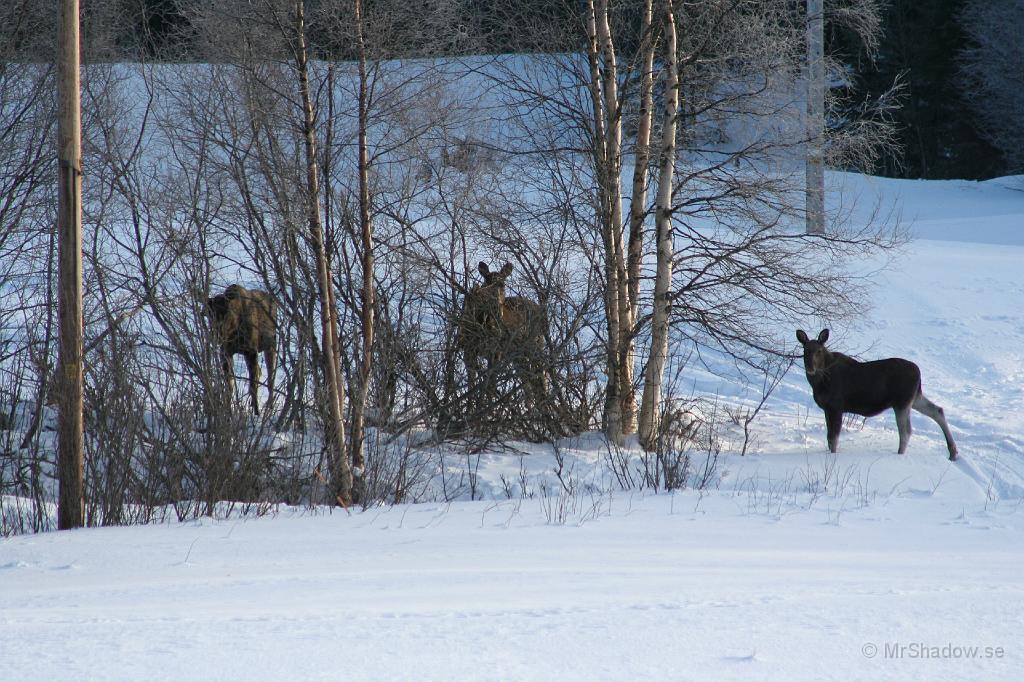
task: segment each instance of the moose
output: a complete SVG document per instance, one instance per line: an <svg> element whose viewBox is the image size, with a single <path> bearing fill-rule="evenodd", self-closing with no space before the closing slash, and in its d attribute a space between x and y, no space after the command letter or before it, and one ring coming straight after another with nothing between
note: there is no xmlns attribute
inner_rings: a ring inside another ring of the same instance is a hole
<svg viewBox="0 0 1024 682"><path fill-rule="evenodd" d="M250 399L253 412L259 414L257 392L260 375L258 353L263 353L267 367L268 377L268 409L272 407L276 362L276 328L277 308L275 300L268 292L260 290L250 290L238 284L231 284L222 293L207 299L207 306L212 318L212 327L222 353L223 368L232 397L235 389L233 366L233 355L240 354L245 356L248 371Z"/></svg>
<svg viewBox="0 0 1024 682"><path fill-rule="evenodd" d="M510 363L527 390L528 399L536 405L547 395L547 382L544 367L545 334L547 322L544 309L537 303L527 298L516 296L506 297L505 284L514 267L508 262L499 271L491 271L486 262L480 262L478 268L484 283L473 287L465 296L462 312L457 321L456 345L462 351L470 389L476 387L482 374L490 375L501 364Z"/></svg>
<svg viewBox="0 0 1024 682"><path fill-rule="evenodd" d="M824 345L829 336L829 329L823 329L814 341L802 330L797 330L796 335L803 348L803 357L806 376L812 388L815 403L825 411L828 447L831 453L836 453L844 413L848 412L867 417L874 416L889 408L894 410L899 436L898 454L904 454L912 433L910 414L913 409L933 419L941 428L946 440L950 461L956 461L958 452L942 408L932 402L923 394L920 368L909 360L898 358L861 362L841 353L828 350Z"/></svg>

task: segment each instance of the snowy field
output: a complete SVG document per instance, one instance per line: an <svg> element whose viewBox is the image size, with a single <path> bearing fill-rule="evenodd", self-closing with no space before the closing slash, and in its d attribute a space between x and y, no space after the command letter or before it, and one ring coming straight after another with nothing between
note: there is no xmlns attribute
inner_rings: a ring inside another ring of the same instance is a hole
<svg viewBox="0 0 1024 682"><path fill-rule="evenodd" d="M483 501L410 505L352 513L311 514L285 510L271 517L51 533L0 540L0 677L8 681L71 677L90 680L718 680L1018 680L1024 667L1024 177L984 182L917 182L835 175L847 189L897 199L917 238L876 283L872 313L857 329L834 329L829 346L867 358L901 355L921 364L926 394L945 409L962 457L950 464L939 428L917 413L908 455L896 456L897 433L891 413L847 425L837 457L825 454L824 421L798 366L789 373L755 424L751 452L721 456L712 490L661 495L607 491L606 450L595 435L563 442L562 453L581 492L571 498L554 495L505 499L503 482L523 475L555 485L552 453L486 454L478 468ZM821 320L794 320L814 335ZM715 380L695 376L702 391Z"/></svg>

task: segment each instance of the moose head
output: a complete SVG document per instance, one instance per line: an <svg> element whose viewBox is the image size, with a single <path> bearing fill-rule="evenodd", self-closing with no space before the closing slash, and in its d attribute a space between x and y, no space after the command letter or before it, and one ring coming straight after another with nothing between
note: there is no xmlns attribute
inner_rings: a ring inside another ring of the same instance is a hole
<svg viewBox="0 0 1024 682"><path fill-rule="evenodd" d="M506 281L513 271L513 266L508 262L498 271L491 271L486 262L481 261L477 267L484 281L483 285L474 288L467 296L466 303L467 309L471 309L472 313L479 323L494 330L501 321L501 313L506 301L505 287Z"/></svg>
<svg viewBox="0 0 1024 682"><path fill-rule="evenodd" d="M829 329L823 329L819 334L816 340L811 341L804 330L797 330L797 337L804 350L803 359L806 373L809 377L817 375L825 370L829 364L831 353L824 346L829 337Z"/></svg>

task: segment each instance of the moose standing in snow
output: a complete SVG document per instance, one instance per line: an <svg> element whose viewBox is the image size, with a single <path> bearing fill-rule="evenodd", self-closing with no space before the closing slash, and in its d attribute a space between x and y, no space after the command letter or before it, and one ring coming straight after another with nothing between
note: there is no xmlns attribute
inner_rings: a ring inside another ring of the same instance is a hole
<svg viewBox="0 0 1024 682"><path fill-rule="evenodd" d="M212 317L213 330L223 354L223 366L231 396L234 396L233 358L235 354L244 354L247 363L251 403L254 414L259 414L257 392L260 375L258 353L262 352L266 361L268 376L268 409L272 406L276 361L276 303L268 292L260 290L250 290L238 284L227 286L224 292L208 299L207 304Z"/></svg>
<svg viewBox="0 0 1024 682"><path fill-rule="evenodd" d="M894 409L899 435L899 454L905 453L912 431L910 413L912 408L933 419L943 431L949 452L949 459L955 461L957 457L957 449L942 409L923 395L920 368L913 362L900 358L861 362L841 353L828 351L824 345L829 335L829 329L823 329L815 340L811 340L803 330L797 330L796 335L803 347L805 372L812 389L815 403L825 411L829 452L836 453L844 413L849 412L867 417L874 416L889 408Z"/></svg>
<svg viewBox="0 0 1024 682"><path fill-rule="evenodd" d="M491 271L485 262L480 262L478 268L484 283L467 292L462 312L457 321L457 334L456 343L463 353L470 389L477 388L479 376L484 375L485 387L492 379L494 370L504 363L511 363L526 390L528 400L537 406L547 393L547 378L544 366L545 333L547 323L544 309L538 303L523 297L505 295L505 283L513 268L508 262L498 271Z"/></svg>

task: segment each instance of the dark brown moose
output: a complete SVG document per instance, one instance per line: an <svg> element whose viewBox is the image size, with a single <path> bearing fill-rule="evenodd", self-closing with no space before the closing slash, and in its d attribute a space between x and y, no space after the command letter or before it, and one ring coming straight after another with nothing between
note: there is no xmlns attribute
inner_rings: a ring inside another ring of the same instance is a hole
<svg viewBox="0 0 1024 682"><path fill-rule="evenodd" d="M506 297L505 284L513 268L511 264L505 264L500 271L491 271L485 262L480 262L478 268L484 284L476 286L467 293L461 314L457 322L456 344L463 353L470 390L478 387L481 375L485 372L489 375L502 363L509 362L526 388L529 400L538 405L547 393L547 384L544 362L546 316L542 307L532 300L518 296Z"/></svg>
<svg viewBox="0 0 1024 682"><path fill-rule="evenodd" d="M950 460L956 460L958 451L945 418L943 409L926 398L922 391L921 371L915 363L901 358L892 358L867 362L861 362L841 353L829 351L824 345L829 336L829 329L823 329L815 340L811 340L803 330L797 330L796 335L803 347L805 372L812 389L815 403L825 411L828 447L832 453L836 452L844 413L853 413L867 417L874 416L889 408L894 409L899 436L898 454L904 454L912 433L910 414L913 409L933 419L942 430L946 440Z"/></svg>
<svg viewBox="0 0 1024 682"><path fill-rule="evenodd" d="M268 292L260 290L250 290L238 284L227 286L224 292L208 299L208 307L212 316L213 329L223 354L223 367L232 397L235 389L233 366L233 357L237 354L244 355L247 365L251 403L254 413L259 414L257 392L260 376L258 353L263 353L267 367L268 379L268 410L272 406L276 365L276 325L277 311L276 302Z"/></svg>

